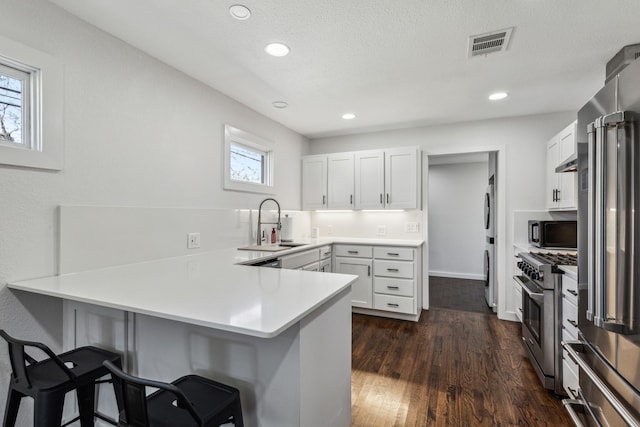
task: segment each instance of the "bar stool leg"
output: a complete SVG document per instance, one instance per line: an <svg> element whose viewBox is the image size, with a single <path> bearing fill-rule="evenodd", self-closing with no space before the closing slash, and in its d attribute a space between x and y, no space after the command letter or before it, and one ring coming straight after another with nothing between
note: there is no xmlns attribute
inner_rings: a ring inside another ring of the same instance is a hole
<svg viewBox="0 0 640 427"><path fill-rule="evenodd" d="M64 394L54 393L49 394L39 394L34 399L34 427L59 427L61 424L62 416L64 405Z"/></svg>
<svg viewBox="0 0 640 427"><path fill-rule="evenodd" d="M91 383L77 388L76 390L78 403L81 427L94 427L95 398L95 383Z"/></svg>
<svg viewBox="0 0 640 427"><path fill-rule="evenodd" d="M23 396L21 393L9 386L9 389L7 395L7 399L3 424L4 427L14 427L16 421L19 408L21 400Z"/></svg>
<svg viewBox="0 0 640 427"><path fill-rule="evenodd" d="M234 423L235 427L244 427L243 421L243 417L242 413L241 404L239 398L237 402L234 406Z"/></svg>

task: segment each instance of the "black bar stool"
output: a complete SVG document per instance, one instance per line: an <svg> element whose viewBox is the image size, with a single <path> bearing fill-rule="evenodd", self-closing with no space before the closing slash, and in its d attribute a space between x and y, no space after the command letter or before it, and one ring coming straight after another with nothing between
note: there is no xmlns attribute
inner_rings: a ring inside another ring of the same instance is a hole
<svg viewBox="0 0 640 427"><path fill-rule="evenodd" d="M121 358L118 354L90 346L82 347L57 355L48 347L42 343L15 339L0 329L0 335L7 341L12 372L8 393L3 426L14 427L21 399L27 396L34 398L34 427L60 427L64 405L65 393L76 389L78 402L79 416L65 424L66 425L79 419L82 427L94 426L95 406L95 386L100 378L110 373L101 363L107 361L121 367ZM38 348L50 358L38 361L25 352L25 347Z"/></svg>
<svg viewBox="0 0 640 427"><path fill-rule="evenodd" d="M111 371L116 394L123 396L122 405L119 404L120 417L118 425L122 427L201 427L218 426L231 422L237 427L244 427L239 392L236 388L196 375L187 375L169 383L155 381L132 376L125 373L118 367L108 361L103 364ZM146 387L158 388L158 390L146 397Z"/></svg>

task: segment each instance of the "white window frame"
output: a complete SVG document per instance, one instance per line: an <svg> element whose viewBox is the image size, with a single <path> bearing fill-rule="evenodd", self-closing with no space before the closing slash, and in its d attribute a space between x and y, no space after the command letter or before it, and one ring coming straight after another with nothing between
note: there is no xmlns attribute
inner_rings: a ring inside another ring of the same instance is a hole
<svg viewBox="0 0 640 427"><path fill-rule="evenodd" d="M224 150L223 185L225 190L249 192L265 194L275 194L275 189L274 176L275 166L274 144L255 135L237 128L225 124L224 129ZM264 162L264 184L241 181L231 179L231 144L239 145L265 153Z"/></svg>
<svg viewBox="0 0 640 427"><path fill-rule="evenodd" d="M22 81L21 94L21 114L20 143L3 140L0 140L0 146L11 147L21 149L37 149L37 141L31 137L33 131L31 128L31 105L34 101L31 95L32 91L31 86L34 70L16 66L9 66L6 61L0 60L0 74L14 79Z"/></svg>
<svg viewBox="0 0 640 427"><path fill-rule="evenodd" d="M63 76L62 67L59 62L52 56L9 39L0 36L0 63L4 66L28 73L30 77L28 85L29 107L23 106L23 117L28 116L23 122L23 127L28 125L29 140L24 144L0 143L0 165L6 165L56 170L62 170L64 161L63 120Z"/></svg>

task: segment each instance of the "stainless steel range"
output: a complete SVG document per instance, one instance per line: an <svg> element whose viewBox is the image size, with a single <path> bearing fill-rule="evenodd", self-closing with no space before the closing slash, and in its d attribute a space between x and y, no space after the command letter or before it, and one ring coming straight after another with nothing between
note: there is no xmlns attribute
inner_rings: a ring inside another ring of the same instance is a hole
<svg viewBox="0 0 640 427"><path fill-rule="evenodd" d="M513 278L522 288L522 306L523 310L522 325L522 332L524 345L533 366L544 387L559 395L565 395L562 385L561 311L562 275L559 265L577 265L577 256L569 253L530 252L517 255L522 260L516 263L522 274L518 274Z"/></svg>

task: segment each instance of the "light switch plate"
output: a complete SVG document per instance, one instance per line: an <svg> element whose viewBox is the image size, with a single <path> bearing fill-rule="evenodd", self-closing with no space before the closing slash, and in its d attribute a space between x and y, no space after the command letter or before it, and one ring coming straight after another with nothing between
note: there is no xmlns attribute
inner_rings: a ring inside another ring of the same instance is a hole
<svg viewBox="0 0 640 427"><path fill-rule="evenodd" d="M386 234L386 226L384 225L378 225L377 228L377 235L380 236L385 236Z"/></svg>

